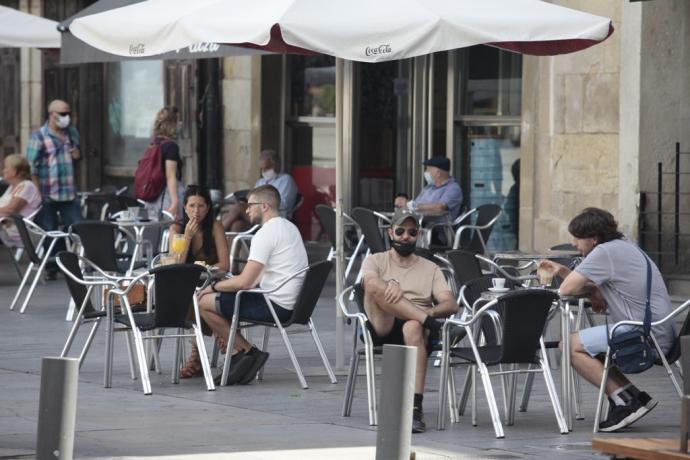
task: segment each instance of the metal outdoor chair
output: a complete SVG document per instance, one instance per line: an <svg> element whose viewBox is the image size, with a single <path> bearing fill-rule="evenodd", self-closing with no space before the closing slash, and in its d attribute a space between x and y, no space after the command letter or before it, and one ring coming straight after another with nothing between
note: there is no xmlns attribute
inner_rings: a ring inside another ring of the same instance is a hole
<svg viewBox="0 0 690 460"><path fill-rule="evenodd" d="M99 288L98 297L103 302L103 289L119 289L123 279L106 273L90 260L72 252L62 251L56 255L57 265L63 273L72 299L79 309L74 320L73 324L59 357L67 357L78 331L83 324L89 323L93 324L82 349L79 355L79 366L81 367L92 343L102 318L107 316L106 310L101 303L96 309L92 302L94 289ZM132 350L131 337L128 336L127 346L130 352L130 371L133 378L135 378ZM84 270L88 271L90 275L84 275Z"/></svg>
<svg viewBox="0 0 690 460"><path fill-rule="evenodd" d="M302 388L307 390L308 386L286 331L288 327L295 325L307 326L318 351L331 382L335 384L337 380L333 372L311 317L333 265L331 261L322 261L313 264L289 276L273 289L252 289L238 291L235 298L235 306L227 342L226 356L230 356L238 328L264 326L264 332L262 350L267 350L270 329L275 328L279 330L285 346L287 350ZM303 275L303 282L293 309L292 316L286 321L280 321L268 296L270 293L274 292L291 280ZM264 321L248 320L240 316L241 295L245 293L255 293L263 295L274 321ZM227 384L230 360L226 358L224 365L221 379L222 385ZM263 368L256 378L263 379Z"/></svg>
<svg viewBox="0 0 690 460"><path fill-rule="evenodd" d="M369 416L369 424L373 426L378 425L374 357L381 355L383 351L383 346L374 346L370 324L364 308L364 290L361 282L345 289L338 297L338 305L348 322L354 322L353 335L353 347L341 414L344 418L350 416L353 402L357 376L362 356L364 356L365 362L367 386L367 396ZM428 358L432 357L433 353L429 353ZM434 351L438 350L434 346Z"/></svg>
<svg viewBox="0 0 690 460"><path fill-rule="evenodd" d="M686 314L685 320L668 353L664 353L660 347L653 332L654 327L666 324L671 321L674 321L677 316L687 311L690 307L690 300L688 300L674 310L665 317L660 320L651 323L652 329L650 335L658 357L655 364L664 367L668 375L679 398L683 399L683 391L670 365L676 363L676 364L682 379L682 370L678 364L678 361L681 355L681 337L690 334L690 314ZM604 398L605 390L610 369L613 365L610 354L610 349L607 349L604 359L604 372L598 395L593 430L593 434L598 432ZM610 338L615 333L616 329L622 326L635 326L642 327L643 321L620 321L613 325L609 330Z"/></svg>
<svg viewBox="0 0 690 460"><path fill-rule="evenodd" d="M20 243L16 245L5 245L6 250L10 253L10 256L20 281L23 277L23 273L19 264L20 261L24 252L23 245ZM33 221L35 217L40 211L43 208L40 205L36 210L29 215L28 215L23 218ZM6 222L10 223L12 222L11 217L0 217L0 227Z"/></svg>
<svg viewBox="0 0 690 460"><path fill-rule="evenodd" d="M71 225L69 230L70 238L81 247L81 254L90 260L103 271L123 275L130 269L131 255L124 253L119 253L116 248L118 236L123 234L133 240L134 236L130 234L126 229L121 229L115 224L110 222L96 221L82 221ZM133 268L140 268L146 265L145 263L137 263Z"/></svg>
<svg viewBox="0 0 690 460"><path fill-rule="evenodd" d="M261 225L254 225L246 231L240 232L225 232L226 239L230 241L229 264L229 272L236 275L240 273L241 269L248 260L244 254L248 254L250 249L251 241L256 233L261 227Z"/></svg>
<svg viewBox="0 0 690 460"><path fill-rule="evenodd" d="M362 254L361 251L364 245L364 234L357 237L357 233L361 234L361 231L358 232L359 226L349 215L343 212L344 232L344 246L346 254L347 265L344 275L346 281L349 277L353 266L358 256ZM331 260L335 257L336 235L336 218L335 209L330 206L324 204L320 204L315 207L315 212L321 224L329 239L331 247L326 260ZM349 233L346 229L352 230Z"/></svg>
<svg viewBox="0 0 690 460"><path fill-rule="evenodd" d="M119 330L131 330L134 339L136 359L144 393L148 395L152 393L144 344L144 340L176 339L172 373L172 383L179 384L179 370L182 359L182 338L191 337L196 340L202 365L205 383L208 391L214 391L215 387L201 329L200 317L196 291L202 275L207 274L207 280L211 279L210 273L202 266L194 264L175 264L156 267L134 278L126 288L109 291L108 296L118 295L124 308L124 314L113 319L121 326ZM149 283L149 295L152 299L152 311L136 313L132 311L127 295L137 283ZM111 387L111 375L113 344L111 332L106 343L106 387ZM191 322L186 319L190 304L193 304L194 318ZM169 328L176 329L176 334L165 335L164 330ZM156 334L143 334L157 330ZM192 333L183 333L191 328ZM153 359L157 359L156 352Z"/></svg>
<svg viewBox="0 0 690 460"><path fill-rule="evenodd" d="M19 233L24 250L28 257L30 262L26 270L10 306L10 311L14 309L21 296L23 290L32 273L36 272L28 291L25 296L19 312L24 313L32 297L38 282L47 262L54 260L53 251L58 240L63 239L69 244L69 237L68 233L60 231L45 231L31 220L27 219L20 215L14 213L11 218ZM30 234L36 235L39 239L38 243L35 246ZM49 241L46 250L43 246L44 241ZM37 251L36 247L41 248Z"/></svg>
<svg viewBox="0 0 690 460"><path fill-rule="evenodd" d="M429 226L425 235L427 247L435 251L446 251L452 248L452 244L457 230L462 226L471 224L471 221L478 209L474 208L462 213L451 222L434 222ZM432 234L435 230L439 230L443 232L444 237L447 244L436 244L432 243ZM463 248L468 246L472 234L468 231L463 233L462 238L460 242L459 247Z"/></svg>
<svg viewBox="0 0 690 460"><path fill-rule="evenodd" d="M516 380L514 374L528 372L542 372L561 434L569 433L556 391L542 337L548 314L557 297L554 293L544 290L526 290L507 294L484 305L469 320L451 319L444 324L443 332L442 361L439 397L438 429L445 429L445 408L447 395L452 386L449 382L450 367L460 364L469 364L477 367L480 374L488 403L496 438L504 438L504 433L491 381L491 375L513 375L508 393L506 421L510 426L514 420L514 402L516 390ZM502 324L498 344L481 345L477 340L472 327L480 323L486 312L497 306L501 311ZM470 347L451 347L448 338L452 326L465 328ZM497 372L489 372L487 365L502 365L502 369ZM519 364L531 364L539 369L521 368ZM451 408L455 407L455 394L451 392ZM455 412L451 409L451 421L456 422ZM476 401L473 401L473 414L476 406ZM473 416L473 425L477 424ZM511 366L507 371L504 366Z"/></svg>
<svg viewBox="0 0 690 460"><path fill-rule="evenodd" d="M488 255L490 252L487 246L494 224L497 222L502 212L501 207L495 204L485 204L476 208L476 219L474 224L465 224L460 226L455 233L453 244L453 249L465 249L480 254ZM468 239L467 233L472 234Z"/></svg>
<svg viewBox="0 0 690 460"><path fill-rule="evenodd" d="M374 254L388 250L387 249L384 237L382 234L380 226L380 217L374 211L361 207L357 207L352 210L352 217L359 226L364 237L364 241L368 247L367 254Z"/></svg>
<svg viewBox="0 0 690 460"><path fill-rule="evenodd" d="M452 267L456 284L459 289L469 281L478 278L482 277L483 274L478 260L473 252L462 250L450 250L445 255Z"/></svg>

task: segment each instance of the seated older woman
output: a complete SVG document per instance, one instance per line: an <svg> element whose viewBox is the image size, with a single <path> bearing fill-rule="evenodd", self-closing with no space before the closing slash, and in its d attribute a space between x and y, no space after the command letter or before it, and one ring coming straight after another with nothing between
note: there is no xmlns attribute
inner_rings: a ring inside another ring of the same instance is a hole
<svg viewBox="0 0 690 460"><path fill-rule="evenodd" d="M184 210L183 221L172 225L170 229L170 236L178 234L184 235L186 243L181 259L189 263L201 261L226 273L229 267L229 251L223 228L220 222L214 218L212 210L212 202L208 190L200 186L190 185L185 191L183 203ZM192 340L192 352L184 366L180 371L180 378L189 378L202 375L202 368L196 342ZM202 324L203 330L209 329Z"/></svg>
<svg viewBox="0 0 690 460"><path fill-rule="evenodd" d="M12 154L5 157L4 161L3 178L9 186L0 199L0 219L15 214L19 214L26 217L34 213L41 206L41 195L38 189L31 179L31 167L25 158L18 154ZM22 247L21 239L15 225L8 219L3 219L0 229L0 239L7 247Z"/></svg>

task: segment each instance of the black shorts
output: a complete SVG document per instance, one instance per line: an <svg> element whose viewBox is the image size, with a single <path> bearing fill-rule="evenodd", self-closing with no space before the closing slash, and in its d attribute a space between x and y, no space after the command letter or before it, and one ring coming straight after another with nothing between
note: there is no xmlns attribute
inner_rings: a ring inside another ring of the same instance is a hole
<svg viewBox="0 0 690 460"><path fill-rule="evenodd" d="M370 322L366 323L368 329L372 338L373 346L375 347L379 347L385 344L401 345L405 345L403 331L403 326L406 321L395 317L393 326L387 335L381 336L377 334ZM426 344L427 352L429 352L433 350L439 342L439 336L432 331L427 338Z"/></svg>

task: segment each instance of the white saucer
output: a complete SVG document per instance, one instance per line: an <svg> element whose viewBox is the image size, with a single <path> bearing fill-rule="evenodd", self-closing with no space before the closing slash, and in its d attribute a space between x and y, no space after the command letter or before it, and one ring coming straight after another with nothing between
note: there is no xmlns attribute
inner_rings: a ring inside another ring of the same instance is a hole
<svg viewBox="0 0 690 460"><path fill-rule="evenodd" d="M501 288L489 287L488 290L495 293L500 293L510 291L510 288L505 287Z"/></svg>

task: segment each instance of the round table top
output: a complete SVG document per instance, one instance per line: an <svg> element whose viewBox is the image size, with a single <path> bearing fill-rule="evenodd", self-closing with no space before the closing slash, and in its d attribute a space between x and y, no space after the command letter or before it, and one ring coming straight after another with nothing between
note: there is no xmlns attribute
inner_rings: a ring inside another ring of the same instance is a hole
<svg viewBox="0 0 690 460"><path fill-rule="evenodd" d="M154 219L125 219L114 219L110 221L118 226L125 227L143 227L160 226L169 225L175 223L175 221L170 219L160 219L162 220Z"/></svg>
<svg viewBox="0 0 690 460"><path fill-rule="evenodd" d="M568 258L581 257L581 253L579 251L561 250L548 250L550 251L528 253L518 252L509 252L497 253L493 255L494 260L498 259L507 260L537 260L553 258Z"/></svg>

